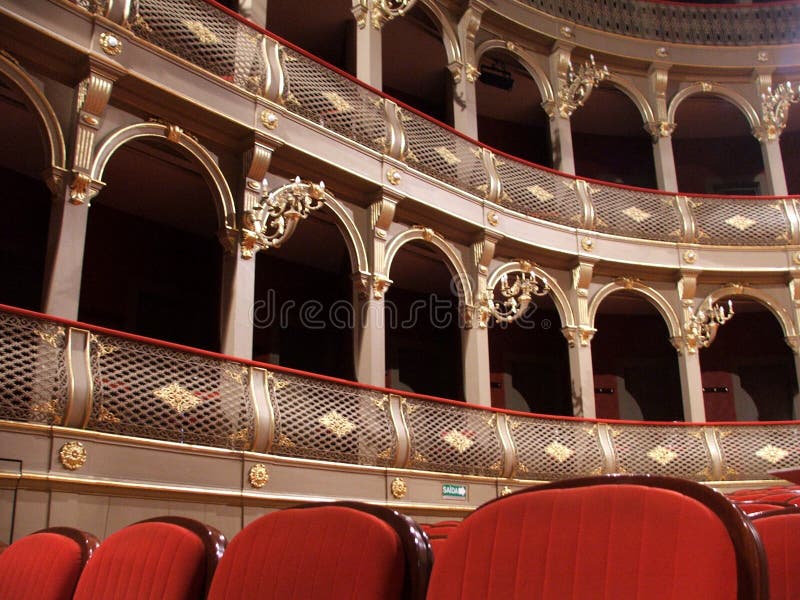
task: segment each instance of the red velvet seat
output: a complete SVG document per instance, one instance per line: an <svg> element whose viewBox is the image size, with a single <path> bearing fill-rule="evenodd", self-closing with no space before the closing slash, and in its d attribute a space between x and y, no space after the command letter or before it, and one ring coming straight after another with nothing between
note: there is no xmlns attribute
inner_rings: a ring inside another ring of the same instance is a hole
<svg viewBox="0 0 800 600"><path fill-rule="evenodd" d="M764 502L756 500L747 500L749 501L734 502L734 505L747 515L752 515L760 513L776 511L785 508L790 505L784 503Z"/></svg>
<svg viewBox="0 0 800 600"><path fill-rule="evenodd" d="M282 510L261 517L247 526L233 538L220 563L211 586L208 600L344 600L391 600L396 599L423 600L432 558L423 531L412 520L386 508L356 503L331 503Z"/></svg>
<svg viewBox="0 0 800 600"><path fill-rule="evenodd" d="M770 600L800 599L800 508L791 507L782 510L759 514L752 517L753 523L761 538L767 558L770 584Z"/></svg>
<svg viewBox="0 0 800 600"><path fill-rule="evenodd" d="M20 539L9 546L0 555L0 597L4 600L70 600L81 572L99 543L95 536L75 529L63 527L56 527L34 533Z"/></svg>
<svg viewBox="0 0 800 600"><path fill-rule="evenodd" d="M192 519L177 517L162 517L129 525L108 537L101 545L87 565L78 582L73 600L200 600L204 597L211 577L225 546L225 538L217 530Z"/></svg>
<svg viewBox="0 0 800 600"><path fill-rule="evenodd" d="M607 476L571 480L530 488L484 504L469 516L449 536L445 545L437 551L427 600L559 600L600 598L653 600L720 599L767 599L766 565L758 539L746 518L723 496L699 484L670 478L641 476Z"/></svg>

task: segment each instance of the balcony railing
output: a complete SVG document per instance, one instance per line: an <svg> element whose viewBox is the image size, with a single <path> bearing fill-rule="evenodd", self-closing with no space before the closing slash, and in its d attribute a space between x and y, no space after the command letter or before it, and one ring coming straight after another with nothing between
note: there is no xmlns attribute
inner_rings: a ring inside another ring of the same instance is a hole
<svg viewBox="0 0 800 600"><path fill-rule="evenodd" d="M781 1L762 4L734 4L716 5L664 2L657 0L523 0L531 7L573 23L617 34L670 43L725 46L759 46L795 43L800 41L800 3L793 1Z"/></svg>
<svg viewBox="0 0 800 600"><path fill-rule="evenodd" d="M545 416L495 410L347 382L229 357L53 318L0 305L0 420L64 426L127 436L334 462L524 480L549 480L600 473L650 473L703 481L770 479L767 471L800 464L800 422L687 424L623 422Z"/></svg>
<svg viewBox="0 0 800 600"><path fill-rule="evenodd" d="M584 180L530 164L492 150L365 85L350 76L324 64L299 49L283 44L248 22L202 0L138 0L129 21L134 34L238 86L267 98L309 121L406 164L410 168L476 196L528 216L566 226L627 237L661 241L733 246L777 246L800 243L800 230L792 224L800 222L800 214L793 197L745 198L667 193ZM657 7L658 3L627 1ZM580 2L573 0L562 6L577 6ZM579 14L595 14L587 8ZM794 3L783 8L793 12ZM756 7L745 7L741 10L761 10ZM689 6L674 10L695 10Z"/></svg>

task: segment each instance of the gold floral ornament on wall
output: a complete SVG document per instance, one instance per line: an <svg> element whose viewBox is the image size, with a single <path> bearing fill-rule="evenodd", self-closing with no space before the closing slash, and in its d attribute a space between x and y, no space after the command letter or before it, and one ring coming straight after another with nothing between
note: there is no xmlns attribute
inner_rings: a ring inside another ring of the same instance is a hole
<svg viewBox="0 0 800 600"><path fill-rule="evenodd" d="M61 446L59 453L59 459L63 467L72 471L79 469L86 463L87 457L87 453L85 448L81 442L74 441L70 441Z"/></svg>
<svg viewBox="0 0 800 600"><path fill-rule="evenodd" d="M251 466L249 470L248 477L251 487L258 489L263 488L269 480L269 474L265 465L261 463L258 463Z"/></svg>
<svg viewBox="0 0 800 600"><path fill-rule="evenodd" d="M406 496L407 492L407 487L406 482L401 478L397 477L392 481L391 488L391 492L394 498L401 499Z"/></svg>

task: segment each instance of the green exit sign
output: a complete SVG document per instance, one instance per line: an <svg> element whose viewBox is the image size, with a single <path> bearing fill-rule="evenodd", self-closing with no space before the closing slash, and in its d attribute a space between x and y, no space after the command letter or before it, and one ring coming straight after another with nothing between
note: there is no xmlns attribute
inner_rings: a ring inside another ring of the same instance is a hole
<svg viewBox="0 0 800 600"><path fill-rule="evenodd" d="M448 484L442 484L442 497L450 499L467 500L468 487L466 485Z"/></svg>

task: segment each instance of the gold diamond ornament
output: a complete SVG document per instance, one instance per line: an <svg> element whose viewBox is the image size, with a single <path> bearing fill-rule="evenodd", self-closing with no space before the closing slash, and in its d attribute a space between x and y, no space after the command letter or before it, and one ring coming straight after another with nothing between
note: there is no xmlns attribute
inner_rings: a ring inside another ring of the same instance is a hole
<svg viewBox="0 0 800 600"><path fill-rule="evenodd" d="M549 201L553 199L554 195L545 189L538 185L534 184L526 188L529 193L535 198L541 201Z"/></svg>
<svg viewBox="0 0 800 600"><path fill-rule="evenodd" d="M573 450L557 441L553 441L544 449L545 453L555 460L559 463L563 463L569 459L574 454Z"/></svg>
<svg viewBox="0 0 800 600"><path fill-rule="evenodd" d="M459 431L457 430L452 430L447 432L443 435L443 439L452 447L460 453L466 452L474 443L471 439Z"/></svg>
<svg viewBox="0 0 800 600"><path fill-rule="evenodd" d="M747 217L738 214L724 221L724 222L729 225L743 232L747 229L758 222Z"/></svg>
<svg viewBox="0 0 800 600"><path fill-rule="evenodd" d="M622 211L623 214L637 223L641 223L651 217L652 215L641 209L634 206L632 206Z"/></svg>
<svg viewBox="0 0 800 600"><path fill-rule="evenodd" d="M460 163L461 159L457 156L449 149L443 146L435 147L435 150L445 161L449 166L454 166Z"/></svg>
<svg viewBox="0 0 800 600"><path fill-rule="evenodd" d="M177 412L181 414L201 404L204 400L178 384L174 382L155 391L154 395L166 403Z"/></svg>
<svg viewBox="0 0 800 600"><path fill-rule="evenodd" d="M323 91L322 96L339 112L352 112L353 108L351 104L335 91Z"/></svg>
<svg viewBox="0 0 800 600"><path fill-rule="evenodd" d="M318 419L318 422L328 430L339 438L341 438L347 435L356 429L356 425L336 411L331 411Z"/></svg>
<svg viewBox="0 0 800 600"><path fill-rule="evenodd" d="M789 453L788 451L770 444L769 444L756 451L756 456L768 462L773 465L775 465L785 458Z"/></svg>
<svg viewBox="0 0 800 600"><path fill-rule="evenodd" d="M659 445L648 451L647 456L656 463L662 466L666 466L676 458L679 457L677 453L669 449Z"/></svg>

